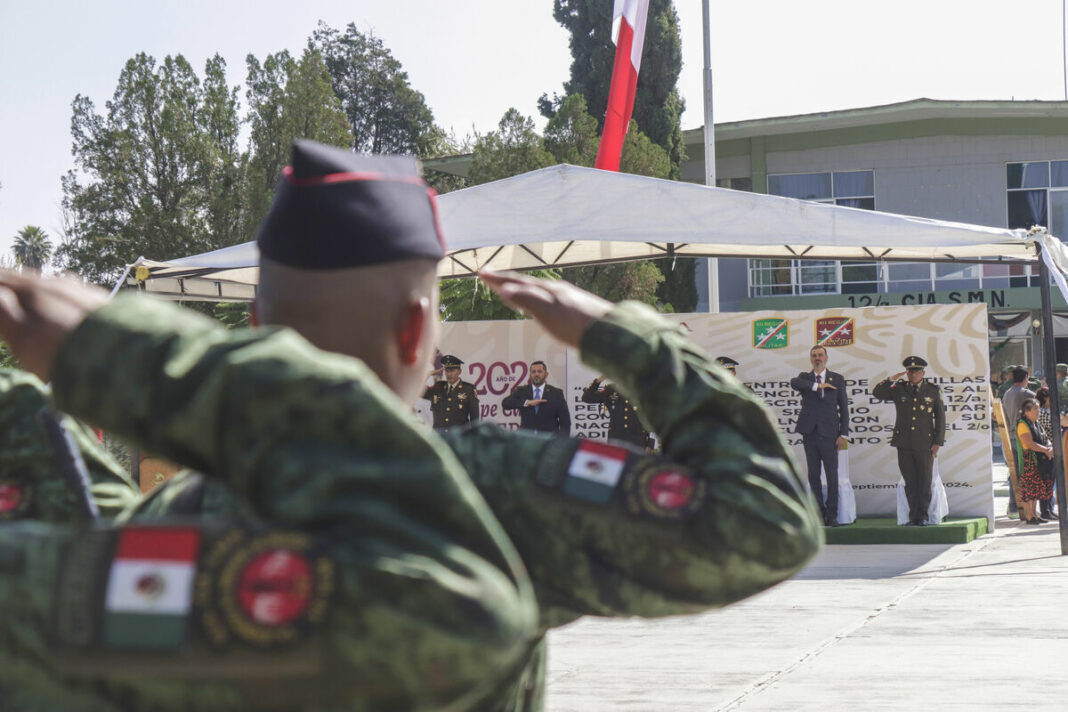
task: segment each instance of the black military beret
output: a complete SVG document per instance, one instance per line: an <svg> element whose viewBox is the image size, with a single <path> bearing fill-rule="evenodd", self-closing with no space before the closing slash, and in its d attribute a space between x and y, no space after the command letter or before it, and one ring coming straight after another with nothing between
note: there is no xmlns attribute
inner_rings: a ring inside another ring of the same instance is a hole
<svg viewBox="0 0 1068 712"><path fill-rule="evenodd" d="M263 256L287 266L309 269L333 269L375 265L415 258L438 260L444 258L444 243L437 220L434 193L421 178L416 160L409 157L364 155L306 140L295 140L292 147L292 164L284 169L272 206L257 235L258 248Z"/></svg>
<svg viewBox="0 0 1068 712"><path fill-rule="evenodd" d="M727 367L731 367L738 366L739 362L727 356L718 356L715 360L721 365Z"/></svg>
<svg viewBox="0 0 1068 712"><path fill-rule="evenodd" d="M460 367L463 363L463 361L457 357L452 355L444 355L441 359L442 367L447 368Z"/></svg>
<svg viewBox="0 0 1068 712"><path fill-rule="evenodd" d="M903 362L903 366L907 369L924 369L928 364L924 359L918 356L908 356Z"/></svg>

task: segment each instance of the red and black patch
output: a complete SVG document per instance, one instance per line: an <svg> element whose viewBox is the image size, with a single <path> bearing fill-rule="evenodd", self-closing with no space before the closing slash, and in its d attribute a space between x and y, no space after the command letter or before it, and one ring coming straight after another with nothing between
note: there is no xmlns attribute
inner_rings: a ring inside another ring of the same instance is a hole
<svg viewBox="0 0 1068 712"><path fill-rule="evenodd" d="M231 529L214 541L201 561L194 588L194 600L203 632L214 646L223 647L237 641L260 649L288 646L301 642L326 620L336 584L335 565L311 536L296 532L269 532L253 534L241 529Z"/></svg>
<svg viewBox="0 0 1068 712"><path fill-rule="evenodd" d="M27 517L33 502L34 489L28 479L17 475L0 478L0 521L8 521L20 519Z"/></svg>
<svg viewBox="0 0 1068 712"><path fill-rule="evenodd" d="M626 497L626 506L630 512L663 520L680 520L689 518L702 506L706 495L707 486L704 480L696 476L687 468L661 461L654 461L639 466L625 474L623 487Z"/></svg>

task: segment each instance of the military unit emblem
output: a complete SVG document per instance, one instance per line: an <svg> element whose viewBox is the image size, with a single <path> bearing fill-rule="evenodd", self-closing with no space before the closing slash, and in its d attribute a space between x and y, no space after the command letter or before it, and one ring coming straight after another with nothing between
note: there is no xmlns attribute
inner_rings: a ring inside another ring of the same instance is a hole
<svg viewBox="0 0 1068 712"><path fill-rule="evenodd" d="M787 319L781 318L762 318L753 321L753 348L764 350L786 348L789 344L789 323Z"/></svg>
<svg viewBox="0 0 1068 712"><path fill-rule="evenodd" d="M31 485L20 478L14 477L0 480L0 521L13 520L23 518L27 513L32 503L33 497L33 489Z"/></svg>
<svg viewBox="0 0 1068 712"><path fill-rule="evenodd" d="M628 473L625 479L624 488L628 510L635 514L642 514L656 519L675 520L687 518L699 509L704 500L706 492L706 483L686 469L657 461L653 461Z"/></svg>
<svg viewBox="0 0 1068 712"><path fill-rule="evenodd" d="M852 345L855 340L855 333L856 327L854 318L838 316L815 319L815 345L825 347L839 347Z"/></svg>
<svg viewBox="0 0 1068 712"><path fill-rule="evenodd" d="M264 648L292 645L299 642L325 620L336 583L335 567L312 538L304 534L291 532L273 532L253 534L241 529L232 529L214 543L205 556L195 584L195 599L204 633L212 644L221 647L236 641L255 647Z"/></svg>

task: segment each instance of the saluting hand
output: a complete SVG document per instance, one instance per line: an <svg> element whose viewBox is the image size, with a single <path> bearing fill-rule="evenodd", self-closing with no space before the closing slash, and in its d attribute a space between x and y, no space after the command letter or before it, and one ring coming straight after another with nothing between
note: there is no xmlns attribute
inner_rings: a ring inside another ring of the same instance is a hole
<svg viewBox="0 0 1068 712"><path fill-rule="evenodd" d="M479 274L480 280L510 307L530 315L550 334L565 345L578 347L585 330L591 322L604 316L613 306L610 302L563 280L540 279L514 273L502 273L482 270Z"/></svg>
<svg viewBox="0 0 1068 712"><path fill-rule="evenodd" d="M45 380L50 380L50 373L61 343L89 314L105 304L108 297L104 290L66 278L41 278L37 276L24 275L8 270L0 270L0 338L8 344L14 354L25 368Z"/></svg>
<svg viewBox="0 0 1068 712"><path fill-rule="evenodd" d="M906 376L906 371L902 371L889 377L889 380L895 381L900 380Z"/></svg>

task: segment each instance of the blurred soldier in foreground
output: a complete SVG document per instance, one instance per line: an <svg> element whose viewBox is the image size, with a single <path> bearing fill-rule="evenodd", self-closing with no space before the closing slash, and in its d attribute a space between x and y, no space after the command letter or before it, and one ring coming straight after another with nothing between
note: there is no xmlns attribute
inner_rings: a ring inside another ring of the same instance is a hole
<svg viewBox="0 0 1068 712"><path fill-rule="evenodd" d="M76 493L58 472L56 449L38 418L39 411L51 407L51 400L44 384L34 375L16 369L0 368L0 523L20 519L35 519L43 521L70 521L77 511ZM96 441L89 429L65 416L60 420L84 460L90 478L92 495L103 517L110 518L135 501L138 495L137 488L116 462Z"/></svg>
<svg viewBox="0 0 1068 712"><path fill-rule="evenodd" d="M446 355L441 358L442 370L445 378L436 382L425 390L422 397L431 401L431 410L433 414L433 428L445 433L451 428L466 425L479 419L479 403L475 386L460 379L462 360L452 355Z"/></svg>
<svg viewBox="0 0 1068 712"><path fill-rule="evenodd" d="M639 419L636 406L617 389L614 384L608 383L602 389L603 376L598 376L582 391L581 400L586 403L600 403L602 408L609 413L609 425L608 438L628 442L644 449L650 445L650 435Z"/></svg>
<svg viewBox="0 0 1068 712"><path fill-rule="evenodd" d="M442 253L423 183L389 162L370 166L353 154L301 144L259 239L266 272L291 281L313 321L294 325L327 348L359 355L362 362L318 351L287 330L233 332L167 305L127 296L104 305L103 293L70 283L0 275L0 334L33 371L53 378L58 404L208 476L168 481L138 514L137 525L88 533L67 527L14 525L0 530L4 646L0 651L0 693L30 709L540 709L546 629L586 614L659 616L699 611L738 600L792 575L815 553L822 539L815 512L781 439L756 401L727 387L677 329L640 304L612 305L567 283L485 274L485 283L628 391L665 440L662 458L627 448L479 425L440 438L413 425L407 411L420 393L437 337L435 263ZM283 265L268 236L275 230L330 240L350 259L296 267ZM209 490L227 492L234 506L181 526L153 516L197 509ZM342 292L354 296L325 319L366 330L346 343L314 317L316 300L332 300ZM173 565L161 571L142 566L146 552L166 552ZM352 225L352 214L393 216L387 226ZM320 230L321 223L340 215L348 230ZM384 250L396 234L407 249ZM260 321L277 321L263 302Z"/></svg>

